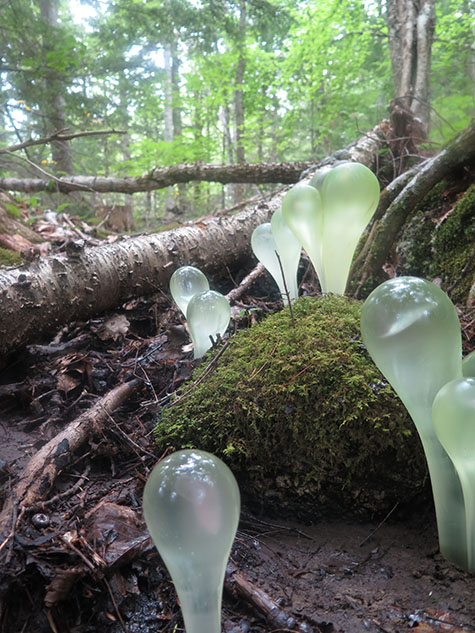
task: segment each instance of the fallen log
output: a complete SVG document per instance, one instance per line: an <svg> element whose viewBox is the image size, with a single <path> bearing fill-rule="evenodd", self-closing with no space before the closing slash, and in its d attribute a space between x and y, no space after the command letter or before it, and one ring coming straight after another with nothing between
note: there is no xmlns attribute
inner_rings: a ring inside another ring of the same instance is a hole
<svg viewBox="0 0 475 633"><path fill-rule="evenodd" d="M80 242L71 242L67 245L66 254L40 258L27 266L0 271L0 362L17 349L33 341L48 331L54 331L64 324L76 319L86 318L113 308L130 298L150 294L168 287L168 282L175 269L184 264L194 265L208 274L218 273L251 258L250 240L252 232L258 224L268 221L280 204L287 189L283 188L272 198L256 204L235 215L210 218L171 231L128 239L117 243L84 249ZM372 167L376 151L386 143L382 127L378 126L345 150L325 159L325 163L338 159L354 160Z"/></svg>
<svg viewBox="0 0 475 633"><path fill-rule="evenodd" d="M196 181L218 182L223 184L236 183L277 183L290 184L298 181L302 172L312 166L312 162L290 162L292 163L219 165L197 163L177 165L169 167L155 168L143 176L132 178L85 176L67 176L51 179L36 179L0 178L0 189L11 191L19 191L31 193L44 191L53 192L69 193L73 191L108 192L117 192L129 194L156 190L178 184Z"/></svg>

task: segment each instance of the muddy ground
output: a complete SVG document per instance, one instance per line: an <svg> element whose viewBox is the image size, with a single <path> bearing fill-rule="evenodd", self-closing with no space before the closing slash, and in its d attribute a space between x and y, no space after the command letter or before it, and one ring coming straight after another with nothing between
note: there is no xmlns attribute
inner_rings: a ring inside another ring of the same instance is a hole
<svg viewBox="0 0 475 633"><path fill-rule="evenodd" d="M183 631L183 626L172 583L147 535L140 512L144 480L159 457L152 436L155 419L174 391L190 376L193 365L181 319L165 294L148 300L134 300L119 309L113 322L108 315L73 325L19 354L0 374L0 473L3 504L13 500L6 536L0 544L0 633L142 633ZM403 632L415 627L420 631L475 631L475 578L449 563L439 554L433 508L430 502L401 517L397 508L383 523L363 524L328 519L315 525L296 525L281 517L244 506L225 587L222 624L226 633L267 632L282 630L312 633ZM139 380L133 392L73 455L67 455L52 488L20 513L14 497L18 476L40 448L117 385L133 379ZM266 285L263 281L240 299L233 328L243 326L236 317L243 307L255 307L258 317L278 307L268 302ZM466 331L473 330L474 312L462 315ZM229 279L217 290L229 291ZM468 334L464 340L467 352L471 343Z"/></svg>

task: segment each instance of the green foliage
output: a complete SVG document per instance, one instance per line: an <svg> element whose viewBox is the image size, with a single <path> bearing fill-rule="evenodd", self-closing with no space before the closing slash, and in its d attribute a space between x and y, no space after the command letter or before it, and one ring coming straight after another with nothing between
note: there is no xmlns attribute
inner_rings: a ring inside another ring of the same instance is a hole
<svg viewBox="0 0 475 633"><path fill-rule="evenodd" d="M279 502L292 508L295 501L310 514L316 515L325 510L334 512L348 510L362 516L387 511L396 501L409 502L422 485L425 475L425 467L419 443L405 409L367 355L359 333L360 303L341 297L328 296L321 299L302 298L293 307L297 327L293 330L288 309L269 317L259 325L237 334L210 375L203 376L212 353L194 373L192 382L204 378L197 386L185 385L177 402L163 413L157 424L156 437L161 451L171 444L174 448L193 447L210 451L222 457L244 481L243 488L269 505L277 500L267 496L267 490L278 490Z"/></svg>

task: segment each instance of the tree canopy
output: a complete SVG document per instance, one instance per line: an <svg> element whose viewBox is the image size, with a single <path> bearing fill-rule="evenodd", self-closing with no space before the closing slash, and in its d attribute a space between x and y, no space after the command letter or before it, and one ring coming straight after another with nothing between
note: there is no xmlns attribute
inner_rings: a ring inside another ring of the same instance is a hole
<svg viewBox="0 0 475 633"><path fill-rule="evenodd" d="M165 0L147 3L125 0L74 2L59 0L8 0L4 6L0 37L4 44L0 57L0 139L3 146L50 134L67 127L68 133L105 129L123 130L127 134L78 137L68 143L58 140L48 145L31 146L23 151L22 157L57 175L138 176L156 167L193 162L226 163L316 160L343 146L386 116L389 102L395 96L388 38L388 14L392 3L381 0ZM474 0L436 0L430 76L431 142L442 144L468 124L475 106ZM222 196L222 185L201 184L185 191L181 186L148 200L158 208L160 197L192 198L194 208L209 209ZM40 175L30 164L18 156L3 155L0 164L3 176Z"/></svg>

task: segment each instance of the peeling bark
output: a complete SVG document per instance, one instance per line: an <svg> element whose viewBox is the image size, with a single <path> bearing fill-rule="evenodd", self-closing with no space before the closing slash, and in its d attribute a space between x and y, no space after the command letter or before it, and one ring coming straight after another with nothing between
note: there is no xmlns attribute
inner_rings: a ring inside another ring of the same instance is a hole
<svg viewBox="0 0 475 633"><path fill-rule="evenodd" d="M66 254L41 258L29 266L0 271L0 358L4 359L17 348L34 340L44 333L56 329L74 319L87 318L96 313L100 313L119 305L131 297L146 295L168 287L169 278L176 268L185 264L194 265L209 274L223 271L226 266L233 267L251 256L250 241L252 232L257 225L267 221L279 206L287 189L283 188L267 201L262 201L233 216L223 216L207 219L167 232L134 238L94 248L82 248L80 244L70 242ZM370 167L375 163L374 154L386 142L379 125L374 130L346 149L335 153L334 158L358 161ZM331 162L331 156L323 162Z"/></svg>
<svg viewBox="0 0 475 633"><path fill-rule="evenodd" d="M427 133L429 125L430 114L429 99L429 86L431 51L435 27L435 0L387 0L388 37L394 87L394 97L399 100L404 99L404 105L414 113L421 121Z"/></svg>

